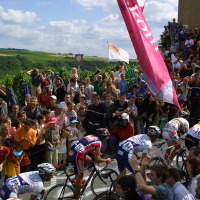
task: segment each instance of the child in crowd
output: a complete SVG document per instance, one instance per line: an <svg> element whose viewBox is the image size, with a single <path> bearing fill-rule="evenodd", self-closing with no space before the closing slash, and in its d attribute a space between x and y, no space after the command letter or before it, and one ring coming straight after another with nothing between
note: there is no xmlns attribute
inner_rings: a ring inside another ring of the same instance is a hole
<svg viewBox="0 0 200 200"><path fill-rule="evenodd" d="M77 125L78 133L78 140L79 140L85 136L86 132L84 128L82 126L82 121L79 121Z"/></svg>
<svg viewBox="0 0 200 200"><path fill-rule="evenodd" d="M70 125L66 128L67 132L68 130L69 132L67 139L68 139L67 144L67 151L68 149L68 152L71 147L72 142L78 139L78 130L76 126L76 123L79 121L75 120L71 120L73 121L70 121Z"/></svg>
<svg viewBox="0 0 200 200"><path fill-rule="evenodd" d="M65 131L62 131L60 135L60 142L58 146L58 164L62 164L66 162L66 157L67 147L67 143L66 145L67 140L66 138L67 136Z"/></svg>
<svg viewBox="0 0 200 200"><path fill-rule="evenodd" d="M78 75L77 68L73 67L71 70L70 77L70 79L74 79L74 78L78 79Z"/></svg>

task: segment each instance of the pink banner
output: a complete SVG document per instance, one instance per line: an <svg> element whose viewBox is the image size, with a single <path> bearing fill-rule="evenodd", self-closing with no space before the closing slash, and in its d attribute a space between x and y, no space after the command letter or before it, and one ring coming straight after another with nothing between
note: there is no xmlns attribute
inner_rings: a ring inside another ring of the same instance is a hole
<svg viewBox="0 0 200 200"><path fill-rule="evenodd" d="M177 98L177 96L173 86L166 66L159 50L156 42L145 19L141 9L138 5L136 0L117 0L128 31L138 58L140 64L143 70L146 82L150 91L156 100L162 101L174 104L180 108Z"/></svg>

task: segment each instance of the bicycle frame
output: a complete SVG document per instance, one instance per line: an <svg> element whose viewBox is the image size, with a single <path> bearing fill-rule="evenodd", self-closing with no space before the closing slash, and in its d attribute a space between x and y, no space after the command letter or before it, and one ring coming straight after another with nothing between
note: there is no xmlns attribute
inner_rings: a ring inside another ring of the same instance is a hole
<svg viewBox="0 0 200 200"><path fill-rule="evenodd" d="M105 183L105 182L102 178L100 174L100 170L98 169L97 168L94 163L95 162L91 162L91 166L89 167L93 167L93 168L86 182L83 186L80 192L80 197L82 197L85 191L85 190L87 187L94 174L97 173L97 174L101 180L102 181ZM67 168L66 166L64 169L64 171L65 173L67 178L66 179L61 192L60 195L61 196L57 199L61 198L62 199L61 197L64 196L65 190L66 184L67 186L68 181L68 179L73 187L74 188L75 188L75 184L73 180L70 178L75 175L75 173L69 174L68 175Z"/></svg>

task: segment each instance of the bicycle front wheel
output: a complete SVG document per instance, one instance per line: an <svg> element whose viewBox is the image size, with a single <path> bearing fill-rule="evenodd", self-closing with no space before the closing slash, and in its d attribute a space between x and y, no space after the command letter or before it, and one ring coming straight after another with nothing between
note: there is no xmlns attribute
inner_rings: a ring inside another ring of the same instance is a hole
<svg viewBox="0 0 200 200"><path fill-rule="evenodd" d="M101 193L109 190L111 185L116 178L118 177L118 173L113 169L104 169L102 170L98 173L95 174L92 179L91 184L91 190L94 196L95 196Z"/></svg>
<svg viewBox="0 0 200 200"><path fill-rule="evenodd" d="M119 196L115 193L113 192L101 192L103 193L99 193L93 200L120 200Z"/></svg>
<svg viewBox="0 0 200 200"><path fill-rule="evenodd" d="M47 193L46 198L45 200L63 200L70 197L74 197L74 191L73 187L72 187L68 185L65 186L64 191L63 193L62 191L64 184L58 184L54 186L49 189Z"/></svg>

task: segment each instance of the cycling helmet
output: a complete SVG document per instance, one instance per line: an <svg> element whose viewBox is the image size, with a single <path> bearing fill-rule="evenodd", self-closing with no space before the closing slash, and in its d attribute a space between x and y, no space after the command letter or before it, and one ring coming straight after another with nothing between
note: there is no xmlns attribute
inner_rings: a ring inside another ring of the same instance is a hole
<svg viewBox="0 0 200 200"><path fill-rule="evenodd" d="M96 129L96 135L99 136L104 136L105 137L110 135L110 134L107 128L98 128L100 129Z"/></svg>
<svg viewBox="0 0 200 200"><path fill-rule="evenodd" d="M23 200L19 198L8 198L10 199L6 199L9 200Z"/></svg>
<svg viewBox="0 0 200 200"><path fill-rule="evenodd" d="M124 120L129 120L129 115L127 113L123 113L121 116L121 119Z"/></svg>
<svg viewBox="0 0 200 200"><path fill-rule="evenodd" d="M157 136L161 135L161 131L159 127L155 126L149 126L147 133L148 136Z"/></svg>
<svg viewBox="0 0 200 200"><path fill-rule="evenodd" d="M183 111L179 114L181 115L179 116L184 118L185 117L189 117L190 115L191 114L187 111Z"/></svg>
<svg viewBox="0 0 200 200"><path fill-rule="evenodd" d="M52 174L55 174L56 171L53 165L49 163L41 163L43 164L39 164L37 167L40 175L43 175L48 174L46 175L50 174L48 175Z"/></svg>

